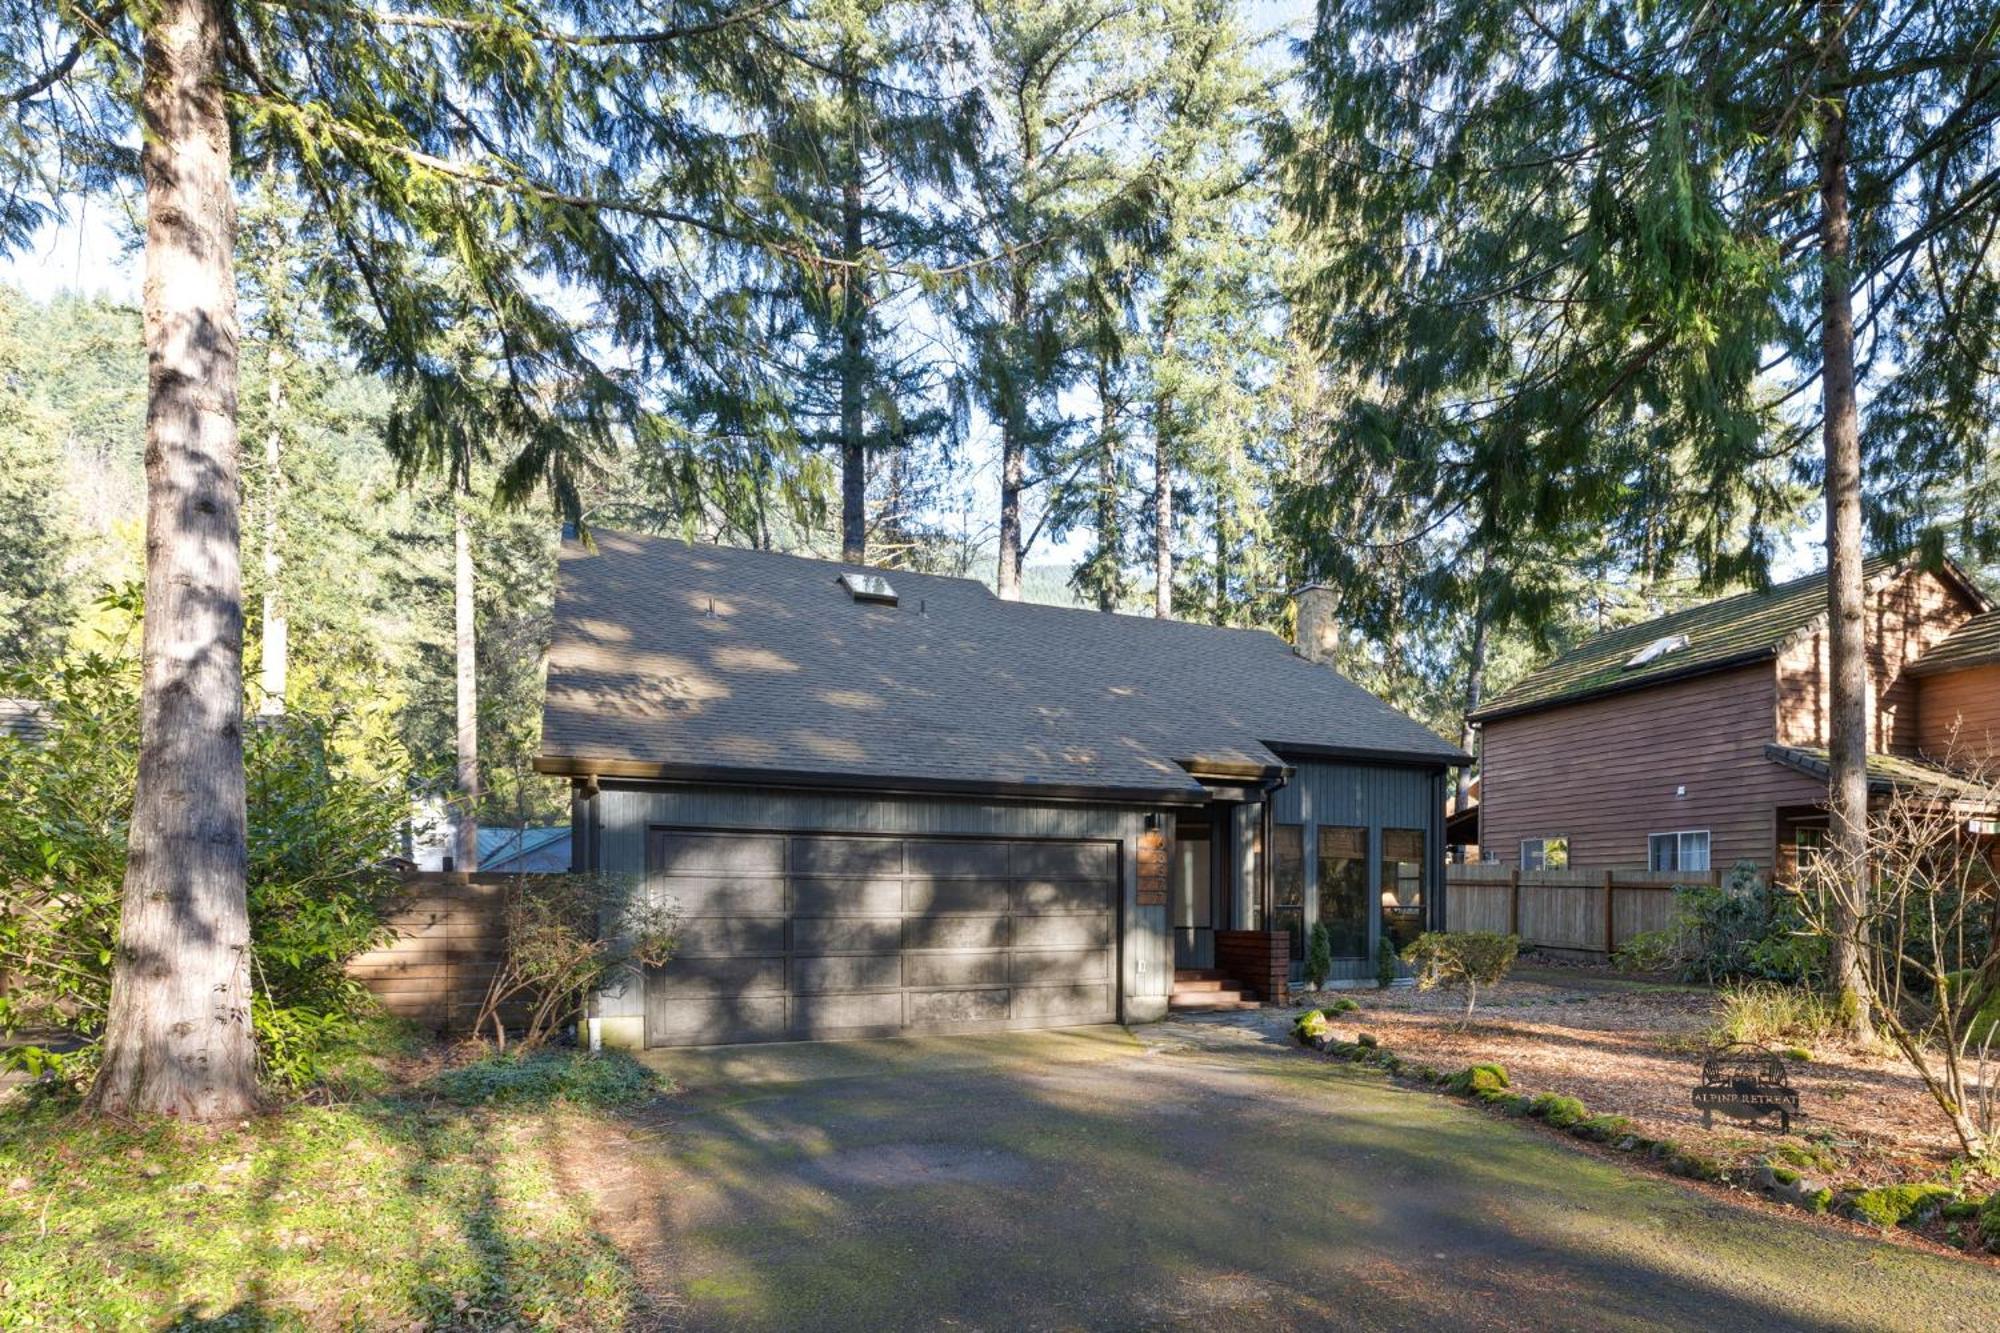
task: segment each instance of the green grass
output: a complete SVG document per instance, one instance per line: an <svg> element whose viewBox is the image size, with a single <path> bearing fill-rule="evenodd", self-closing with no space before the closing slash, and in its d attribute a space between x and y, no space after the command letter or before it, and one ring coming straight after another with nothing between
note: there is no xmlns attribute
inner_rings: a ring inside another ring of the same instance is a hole
<svg viewBox="0 0 2000 1333"><path fill-rule="evenodd" d="M0 1108L0 1326L135 1328L194 1325L249 1328L502 1327L561 1329L620 1327L633 1316L635 1283L614 1249L593 1230L585 1205L557 1168L556 1152L591 1112L567 1103L468 1107L392 1092L333 1106L300 1105L219 1130L163 1123L139 1127L82 1120L66 1104L17 1098Z"/></svg>
<svg viewBox="0 0 2000 1333"><path fill-rule="evenodd" d="M545 1051L526 1056L509 1053L495 1055L445 1071L432 1080L430 1089L449 1102L467 1106L479 1104L541 1106L563 1103L585 1107L616 1107L642 1101L657 1089L658 1079L652 1072L628 1057L612 1054L596 1056L576 1051Z"/></svg>

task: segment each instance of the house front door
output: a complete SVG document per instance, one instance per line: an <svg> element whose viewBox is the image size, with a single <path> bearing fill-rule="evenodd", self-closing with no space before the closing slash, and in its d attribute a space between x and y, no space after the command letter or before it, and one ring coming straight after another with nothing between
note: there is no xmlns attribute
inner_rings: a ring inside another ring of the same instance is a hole
<svg viewBox="0 0 2000 1333"><path fill-rule="evenodd" d="M1179 968L1206 968L1214 965L1214 939L1215 911L1212 868L1212 847L1209 827L1183 823L1177 832L1170 896L1170 915L1174 936L1174 967Z"/></svg>

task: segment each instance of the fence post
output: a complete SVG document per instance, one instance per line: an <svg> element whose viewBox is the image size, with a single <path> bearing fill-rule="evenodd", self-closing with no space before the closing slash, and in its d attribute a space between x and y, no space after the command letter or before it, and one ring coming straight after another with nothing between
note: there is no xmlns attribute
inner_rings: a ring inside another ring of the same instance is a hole
<svg viewBox="0 0 2000 1333"><path fill-rule="evenodd" d="M1604 872L1603 881L1604 907L1604 945L1608 963L1615 952L1615 942L1614 885L1613 871L1608 869Z"/></svg>
<svg viewBox="0 0 2000 1333"><path fill-rule="evenodd" d="M1510 892L1509 909L1509 934L1518 937L1520 933L1520 888L1521 874L1519 866L1510 868L1509 887Z"/></svg>

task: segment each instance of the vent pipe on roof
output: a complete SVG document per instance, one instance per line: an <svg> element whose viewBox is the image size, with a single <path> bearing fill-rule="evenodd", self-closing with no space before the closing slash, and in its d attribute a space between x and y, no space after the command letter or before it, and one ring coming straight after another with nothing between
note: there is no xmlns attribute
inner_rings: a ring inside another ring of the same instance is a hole
<svg viewBox="0 0 2000 1333"><path fill-rule="evenodd" d="M1338 618L1339 601L1337 591L1324 585L1315 583L1299 588L1293 595L1296 615L1294 650L1299 657L1324 665L1333 665L1341 633Z"/></svg>

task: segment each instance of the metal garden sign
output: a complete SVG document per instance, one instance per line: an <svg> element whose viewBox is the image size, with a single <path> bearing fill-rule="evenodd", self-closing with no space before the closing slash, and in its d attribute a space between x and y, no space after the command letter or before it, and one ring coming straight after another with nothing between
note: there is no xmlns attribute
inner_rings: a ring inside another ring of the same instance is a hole
<svg viewBox="0 0 2000 1333"><path fill-rule="evenodd" d="M1793 1115L1800 1113L1799 1092L1790 1086L1784 1062L1778 1054L1759 1044L1739 1042L1715 1048L1703 1060L1701 1083L1692 1092L1692 1103L1702 1111L1704 1128L1711 1128L1716 1112L1747 1123L1776 1115L1784 1132L1789 1132Z"/></svg>

